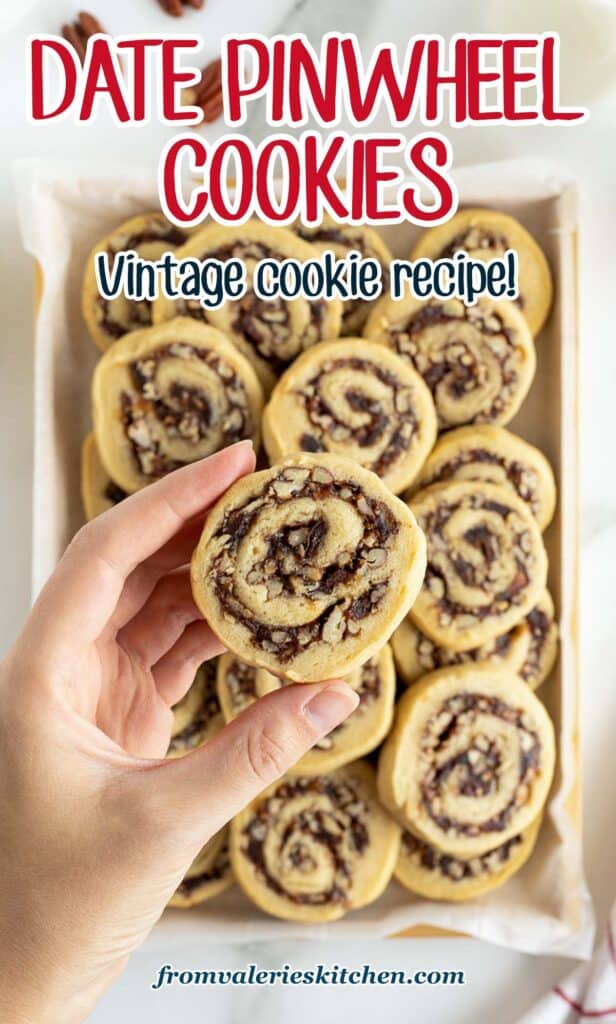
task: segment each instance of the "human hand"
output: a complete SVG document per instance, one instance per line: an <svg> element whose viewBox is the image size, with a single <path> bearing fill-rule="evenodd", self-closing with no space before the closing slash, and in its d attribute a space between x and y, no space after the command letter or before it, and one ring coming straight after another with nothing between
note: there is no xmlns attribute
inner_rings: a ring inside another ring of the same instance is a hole
<svg viewBox="0 0 616 1024"><path fill-rule="evenodd" d="M192 600L187 564L200 534L206 510L235 480L255 468L251 445L244 442L162 479L87 525L77 534L34 606L23 631L0 668L0 959L4 959L0 999L0 1019L6 1024L70 1024L81 1021L151 929L198 851L231 817L357 707L357 696L342 682L284 687L257 702L203 747L182 758L165 760L173 718L171 708L188 690L200 663L223 650Z"/></svg>

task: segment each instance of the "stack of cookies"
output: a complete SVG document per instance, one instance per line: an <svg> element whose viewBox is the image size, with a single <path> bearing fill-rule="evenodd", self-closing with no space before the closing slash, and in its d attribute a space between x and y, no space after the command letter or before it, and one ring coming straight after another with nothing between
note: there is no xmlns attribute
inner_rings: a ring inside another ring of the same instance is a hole
<svg viewBox="0 0 616 1024"><path fill-rule="evenodd" d="M202 903L236 881L259 908L282 918L304 921L333 920L378 898L393 877L414 894L439 900L468 900L504 883L527 859L535 844L554 769L554 733L548 714L534 691L552 671L558 642L543 533L553 517L556 495L553 473L543 453L505 427L525 400L537 366L534 340L549 312L552 290L549 266L534 240L517 221L499 212L475 208L424 234L410 258L449 256L460 249L487 260L513 247L519 253L520 293L516 302L483 298L469 308L456 299L348 302L301 299L264 302L251 291L213 312L194 300L143 302L100 299L89 259L82 306L91 336L103 352L93 379L93 433L84 442L82 481L88 519L171 471L247 437L260 449L260 471L236 483L210 512L191 567L194 599L230 653L203 667L177 708L169 756L181 756L203 743L260 696L287 684L342 676L359 694L358 710L203 848L171 902L181 907ZM377 258L386 276L391 255L374 230L325 222L319 229L209 226L187 235L156 214L133 218L93 247L110 253L129 248L151 259L173 248L178 258L242 258L250 273L260 259L313 259L326 249Z"/></svg>

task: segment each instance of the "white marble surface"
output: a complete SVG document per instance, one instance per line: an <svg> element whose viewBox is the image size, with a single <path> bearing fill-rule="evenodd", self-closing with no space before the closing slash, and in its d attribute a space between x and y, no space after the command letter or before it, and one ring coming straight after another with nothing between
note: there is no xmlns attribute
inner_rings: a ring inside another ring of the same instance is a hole
<svg viewBox="0 0 616 1024"><path fill-rule="evenodd" d="M581 274L580 289L582 356L581 364L582 640L583 687L581 712L584 768L585 864L601 924L616 888L613 782L616 770L616 745L610 732L616 719L616 661L613 644L616 607L612 577L616 560L616 487L613 412L616 377L613 302L613 242L616 223L616 95L610 95L606 77L613 70L614 4L604 2L599 26L586 16L593 4L585 0L584 17L574 24L568 16L581 11L581 0L538 0L516 7L516 30L560 28L566 34L566 98L591 105L591 121L577 128L465 128L450 132L458 164L532 154L547 156L578 177L582 190ZM181 1013L187 1024L209 1018L227 1024L238 1021L338 1021L341 1014L365 1021L377 1016L392 1022L429 1018L434 1023L485 1020L513 1023L536 996L562 976L571 964L557 958L533 958L466 940L414 940L320 946L313 943L174 949L170 960L187 967L236 967L255 960L266 967L288 962L304 965L331 960L354 966L366 962L384 968L433 967L466 970L465 989L229 989L209 990L173 988L159 995L148 990L161 955L135 954L127 972L90 1017L93 1024L121 1024L146 1019L153 1024ZM20 156L66 157L77 163L82 152L110 163L156 161L166 131L153 125L147 131L120 129L104 121L77 129L68 122L34 127L25 122L23 40L30 30L52 31L76 9L72 0L49 0L38 5L0 39L0 119L3 143L0 153L0 295L3 329L0 342L0 478L2 485L0 528L3 585L0 589L0 652L7 647L28 610L30 573L32 277L28 259L21 253L11 189L10 162ZM306 30L313 38L330 29L356 31L367 45L419 32L480 31L513 27L506 3L460 0L407 4L397 0L327 0L259 0L258 5L244 0L209 0L203 13L186 18L181 27L202 32L212 54L222 31ZM110 32L176 27L159 14L154 0L91 0ZM580 45L582 56L573 54L572 40Z"/></svg>

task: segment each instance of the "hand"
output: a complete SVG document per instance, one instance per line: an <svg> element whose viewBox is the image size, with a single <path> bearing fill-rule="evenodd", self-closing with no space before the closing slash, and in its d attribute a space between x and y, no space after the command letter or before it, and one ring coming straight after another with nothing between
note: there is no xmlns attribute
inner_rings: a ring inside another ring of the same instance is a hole
<svg viewBox="0 0 616 1024"><path fill-rule="evenodd" d="M72 1024L82 1019L151 929L195 856L206 841L265 786L278 777L357 706L356 694L342 682L284 687L253 705L207 744L184 758L163 760L170 738L173 706L186 693L200 664L223 649L193 603L187 566L208 508L235 480L255 468L251 444L242 443L153 484L84 527L75 537L35 605L21 635L0 669L0 962L4 960L0 997L0 1019L6 1024Z"/></svg>

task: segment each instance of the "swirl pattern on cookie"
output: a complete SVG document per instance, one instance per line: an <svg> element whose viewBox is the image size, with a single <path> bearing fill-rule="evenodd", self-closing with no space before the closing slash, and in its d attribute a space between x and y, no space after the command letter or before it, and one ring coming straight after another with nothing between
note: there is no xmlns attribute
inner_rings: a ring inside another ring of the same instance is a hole
<svg viewBox="0 0 616 1024"><path fill-rule="evenodd" d="M266 300L257 296L252 287L254 268L263 259L306 261L319 258L319 251L298 237L290 229L269 227L253 220L239 227L229 227L213 224L199 231L177 252L177 259L215 259L226 261L236 258L245 261L248 289L242 298L226 302L217 309L207 309L197 300L170 300L161 296L154 305L154 322L159 323L178 315L184 315L207 321L224 332L253 365L266 391L270 391L276 379L298 354L320 341L337 337L340 333L342 306L338 300L306 299L301 297L291 300L280 298Z"/></svg>
<svg viewBox="0 0 616 1024"><path fill-rule="evenodd" d="M231 828L231 855L233 870L242 889L264 911L280 918L308 922L331 921L378 898L390 880L399 853L400 831L377 800L374 772L366 763L359 761L326 775L308 777L293 773L268 788L234 819Z"/></svg>
<svg viewBox="0 0 616 1024"><path fill-rule="evenodd" d="M490 423L503 425L510 421L518 410L532 383L536 366L536 355L532 337L524 317L511 302L483 297L473 306L466 306L458 299L421 301L411 297L397 301L385 296L374 308L365 327L363 336L386 345L408 360L423 377L433 396L441 430L469 424Z"/></svg>
<svg viewBox="0 0 616 1024"><path fill-rule="evenodd" d="M220 332L210 326L183 318L125 336L106 352L96 367L93 380L93 404L96 441L102 461L109 475L127 492L133 492L180 466L201 459L247 437L258 445L263 398L260 385L250 364Z"/></svg>
<svg viewBox="0 0 616 1024"><path fill-rule="evenodd" d="M500 211L478 208L468 208L460 211L446 223L430 229L422 235L412 251L410 260L452 258L457 251L465 251L475 259L489 260L501 257L507 249L516 250L518 258L519 295L516 302L527 321L532 334L536 336L545 322L551 306L553 291L551 272L544 254L532 236L516 219Z"/></svg>
<svg viewBox="0 0 616 1024"><path fill-rule="evenodd" d="M329 452L350 458L379 475L395 494L400 492L414 480L434 444L437 429L436 414L430 392L420 376L409 364L382 346L359 339L348 338L338 342L326 342L311 349L296 360L276 385L263 415L263 438L271 463L276 462L297 451Z"/></svg>
<svg viewBox="0 0 616 1024"><path fill-rule="evenodd" d="M170 743L166 757L181 756L204 744L224 727L224 719L217 695L216 684L216 663L213 659L201 665L191 687L182 699L173 708L173 723Z"/></svg>
<svg viewBox="0 0 616 1024"><path fill-rule="evenodd" d="M532 689L536 689L549 675L555 662L558 648L558 628L554 618L554 607L550 594L546 591L538 603L517 626L480 646L464 652L450 650L437 644L419 630L409 617L402 622L393 636L391 642L399 676L406 685L411 685L428 672L452 665L482 662L490 662L507 666L524 680Z"/></svg>
<svg viewBox="0 0 616 1024"><path fill-rule="evenodd" d="M392 259L392 254L378 233L371 227L341 224L324 215L320 226L308 227L300 223L294 226L295 232L303 239L311 244L321 252L332 251L338 260L347 258L350 252L358 252L362 259L373 259L380 264L382 276L382 291L387 291L389 280L389 266ZM369 313L372 303L361 299L349 299L344 302L343 309L341 335L351 336L361 331Z"/></svg>
<svg viewBox="0 0 616 1024"><path fill-rule="evenodd" d="M98 347L104 352L114 341L128 333L152 325L152 304L146 300L131 300L122 295L110 300L100 295L95 275L95 258L97 253L106 251L111 266L114 256L119 252L133 250L143 259L157 261L166 251L173 251L187 242L190 232L169 223L161 213L153 213L134 217L123 223L95 245L87 260L83 287L82 310L90 335Z"/></svg>
<svg viewBox="0 0 616 1024"><path fill-rule="evenodd" d="M488 425L475 425L450 431L441 436L430 454L414 484L414 488L418 489L450 480L481 480L511 487L529 506L543 532L553 517L556 500L556 489L553 472L547 459L540 450L504 428Z"/></svg>
<svg viewBox="0 0 616 1024"><path fill-rule="evenodd" d="M394 873L397 880L410 891L427 899L453 901L463 901L476 898L501 886L526 863L534 848L541 822L539 817L522 833L514 836L488 852L467 859L444 853L407 831L403 831L399 859Z"/></svg>
<svg viewBox="0 0 616 1024"><path fill-rule="evenodd" d="M234 881L230 860L228 837L228 828L224 828L205 845L192 863L168 904L172 908L186 909L198 905L218 895L230 887Z"/></svg>
<svg viewBox="0 0 616 1024"><path fill-rule="evenodd" d="M193 592L197 605L223 643L240 658L290 680L309 682L349 673L379 650L410 608L420 586L425 566L425 544L411 511L372 473L338 456L301 454L235 483L208 514L203 534L193 557L191 571Z"/></svg>
<svg viewBox="0 0 616 1024"><path fill-rule="evenodd" d="M409 503L427 540L428 562L422 589L411 611L411 618L419 628L439 645L455 651L471 650L503 634L522 621L537 603L545 590L547 573L547 557L539 528L527 505L508 488L482 482L456 481L435 485L417 493Z"/></svg>
<svg viewBox="0 0 616 1024"><path fill-rule="evenodd" d="M467 858L484 854L524 831L539 815L547 797L553 775L555 756L554 730L544 705L515 674L486 664L456 666L431 673L409 689L399 701L394 727L383 747L379 761L378 780L380 798L405 828L446 854Z"/></svg>
<svg viewBox="0 0 616 1024"><path fill-rule="evenodd" d="M90 433L86 437L82 445L81 464L81 497L86 519L90 521L117 504L127 496L126 492L114 482L106 471L101 461L94 434Z"/></svg>
<svg viewBox="0 0 616 1024"><path fill-rule="evenodd" d="M226 722L230 722L247 707L251 705L258 698L257 681L258 669L230 653L225 653L218 658L217 667L217 689L218 699Z"/></svg>

